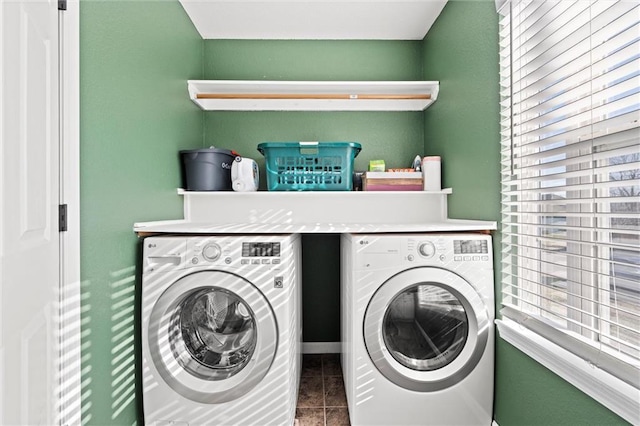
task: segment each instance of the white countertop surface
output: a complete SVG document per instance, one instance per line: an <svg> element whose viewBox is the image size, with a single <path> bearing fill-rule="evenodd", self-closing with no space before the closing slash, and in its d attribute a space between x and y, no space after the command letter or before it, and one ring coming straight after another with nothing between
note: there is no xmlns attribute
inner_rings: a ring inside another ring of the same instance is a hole
<svg viewBox="0 0 640 426"><path fill-rule="evenodd" d="M134 223L134 231L142 236L161 233L182 234L273 234L296 233L407 233L489 231L497 229L497 223L493 221L458 219L449 219L447 213L447 198L452 192L451 187L437 191L261 191L253 192L207 191L202 192L177 190L184 202L184 219Z"/></svg>
<svg viewBox="0 0 640 426"><path fill-rule="evenodd" d="M185 220L175 220L134 223L134 232L142 235L160 233L199 234L268 234L291 233L398 233L415 232L488 231L497 229L497 222L489 221L450 219L439 222L429 223L412 223L390 224L366 223L297 223L293 224L263 223L213 223L193 222Z"/></svg>

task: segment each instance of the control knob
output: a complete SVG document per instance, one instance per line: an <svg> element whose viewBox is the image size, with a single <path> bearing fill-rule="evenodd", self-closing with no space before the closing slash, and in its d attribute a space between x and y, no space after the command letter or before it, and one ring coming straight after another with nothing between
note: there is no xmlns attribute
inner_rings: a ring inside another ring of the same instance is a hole
<svg viewBox="0 0 640 426"><path fill-rule="evenodd" d="M433 257L436 251L435 245L431 242L421 242L418 247L418 251L421 256L426 258L430 258Z"/></svg>
<svg viewBox="0 0 640 426"><path fill-rule="evenodd" d="M206 245L205 245L202 251L203 258L209 261L214 261L221 257L221 250L219 245L214 243L210 243Z"/></svg>

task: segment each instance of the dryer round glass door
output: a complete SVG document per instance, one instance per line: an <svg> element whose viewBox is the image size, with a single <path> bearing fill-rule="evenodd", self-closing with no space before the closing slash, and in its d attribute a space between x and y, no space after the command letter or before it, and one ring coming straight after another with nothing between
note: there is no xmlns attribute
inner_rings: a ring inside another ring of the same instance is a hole
<svg viewBox="0 0 640 426"><path fill-rule="evenodd" d="M457 383L470 373L477 364L485 349L490 325L486 308L479 295L469 283L453 272L437 268L423 267L405 271L389 279L374 294L366 310L364 320L364 340L371 359L381 373L395 384L411 390L428 392L446 388Z"/></svg>
<svg viewBox="0 0 640 426"><path fill-rule="evenodd" d="M250 282L232 273L219 271L203 271L188 275L176 281L159 297L151 312L148 328L149 349L154 365L166 383L174 390L190 400L206 403L221 403L236 399L247 393L265 377L271 366L278 346L277 324L272 308L262 293Z"/></svg>
<svg viewBox="0 0 640 426"><path fill-rule="evenodd" d="M382 336L386 347L393 358L405 367L418 371L432 371L448 365L459 355L464 347L468 337L469 321L462 303L459 298L446 289L432 284L416 284L402 291L394 297L385 313L382 324Z"/></svg>

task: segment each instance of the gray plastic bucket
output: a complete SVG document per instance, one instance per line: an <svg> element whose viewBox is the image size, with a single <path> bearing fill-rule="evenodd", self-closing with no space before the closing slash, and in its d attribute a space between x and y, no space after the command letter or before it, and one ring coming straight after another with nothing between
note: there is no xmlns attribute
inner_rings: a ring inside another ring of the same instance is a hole
<svg viewBox="0 0 640 426"><path fill-rule="evenodd" d="M184 168L185 184L186 190L193 191L232 191L231 174L231 166L236 156L231 150L216 148L185 150L180 152Z"/></svg>

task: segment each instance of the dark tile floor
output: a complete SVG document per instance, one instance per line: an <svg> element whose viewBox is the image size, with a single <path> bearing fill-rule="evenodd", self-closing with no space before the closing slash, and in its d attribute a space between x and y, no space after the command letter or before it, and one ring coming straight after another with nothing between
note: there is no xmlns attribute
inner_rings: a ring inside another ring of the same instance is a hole
<svg viewBox="0 0 640 426"><path fill-rule="evenodd" d="M340 354L304 354L302 368L301 380L296 412L297 424L301 426L346 426L350 425L346 398L340 362Z"/></svg>

